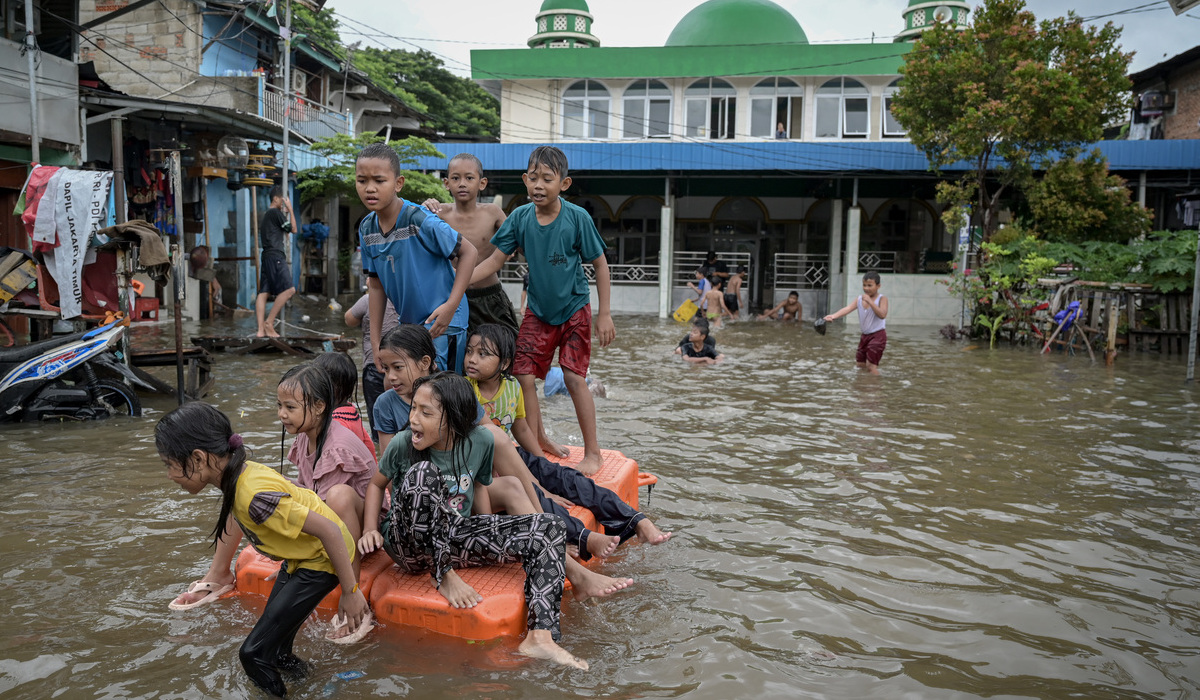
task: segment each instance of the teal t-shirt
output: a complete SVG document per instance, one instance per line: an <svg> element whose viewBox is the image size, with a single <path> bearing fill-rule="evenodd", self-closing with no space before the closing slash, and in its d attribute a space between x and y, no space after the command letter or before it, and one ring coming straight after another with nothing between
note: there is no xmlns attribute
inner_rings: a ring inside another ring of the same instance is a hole
<svg viewBox="0 0 1200 700"><path fill-rule="evenodd" d="M506 220L490 242L505 253L510 255L518 248L522 249L529 267L528 308L542 321L551 325L562 325L575 313L590 302L590 292L583 266L604 254L605 246L590 215L582 208L560 199L561 209L555 220L545 227L538 222L534 203L530 203L517 208Z"/></svg>
<svg viewBox="0 0 1200 700"><path fill-rule="evenodd" d="M485 485L492 483L492 475L494 448L494 438L486 428L476 426L464 442L451 451L429 450L428 458L441 472L446 487L450 509L463 517L469 517L473 506L475 481ZM399 484L412 464L411 431L405 430L395 435L379 459L379 471L391 481L393 503L397 500Z"/></svg>

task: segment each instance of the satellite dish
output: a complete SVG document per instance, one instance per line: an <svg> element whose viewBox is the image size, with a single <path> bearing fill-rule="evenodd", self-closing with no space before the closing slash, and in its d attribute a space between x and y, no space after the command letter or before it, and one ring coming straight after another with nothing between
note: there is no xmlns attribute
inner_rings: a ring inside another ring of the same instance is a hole
<svg viewBox="0 0 1200 700"><path fill-rule="evenodd" d="M230 169L242 169L246 166L249 156L249 147L245 139L235 136L223 136L219 141L216 149L218 160L221 166Z"/></svg>
<svg viewBox="0 0 1200 700"><path fill-rule="evenodd" d="M941 23L950 21L953 16L953 12L950 7L943 5L934 9L932 16L935 22Z"/></svg>

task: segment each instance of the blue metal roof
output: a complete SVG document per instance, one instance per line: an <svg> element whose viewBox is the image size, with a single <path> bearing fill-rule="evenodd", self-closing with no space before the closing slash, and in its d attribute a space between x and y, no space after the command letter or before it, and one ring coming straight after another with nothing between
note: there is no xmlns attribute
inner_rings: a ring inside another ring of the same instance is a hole
<svg viewBox="0 0 1200 700"><path fill-rule="evenodd" d="M776 141L754 142L705 141L700 142L556 142L567 156L571 171L589 173L647 171L651 172L744 171L891 173L896 172L927 172L927 161L923 153L906 141L870 142L806 142ZM1200 140L1157 140L1153 141L1106 141L1095 144L1108 159L1110 170L1121 171L1200 169ZM445 170L449 157L462 152L472 153L481 160L486 171L525 171L531 151L539 144L441 143L435 145L447 158L421 158L414 167L419 170ZM946 170L966 170L964 164Z"/></svg>

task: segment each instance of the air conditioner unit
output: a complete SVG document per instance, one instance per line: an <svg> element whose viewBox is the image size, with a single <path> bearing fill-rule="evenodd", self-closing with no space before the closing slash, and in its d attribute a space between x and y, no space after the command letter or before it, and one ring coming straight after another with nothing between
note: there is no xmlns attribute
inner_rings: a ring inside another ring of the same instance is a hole
<svg viewBox="0 0 1200 700"><path fill-rule="evenodd" d="M294 70L291 74L291 88L293 92L300 92L302 93L306 91L308 78L307 74L302 71Z"/></svg>
<svg viewBox="0 0 1200 700"><path fill-rule="evenodd" d="M1200 6L1200 0L1168 0L1169 4L1177 16L1194 8Z"/></svg>

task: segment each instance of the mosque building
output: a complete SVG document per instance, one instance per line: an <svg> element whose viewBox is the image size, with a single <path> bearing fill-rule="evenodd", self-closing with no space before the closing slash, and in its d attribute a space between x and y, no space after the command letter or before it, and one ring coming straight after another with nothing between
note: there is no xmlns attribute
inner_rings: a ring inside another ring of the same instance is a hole
<svg viewBox="0 0 1200 700"><path fill-rule="evenodd" d="M525 49L472 50L472 77L500 100L500 144L439 144L446 156L464 150L481 157L492 193L502 195L506 211L527 202L520 175L534 146L553 143L568 155L573 181L567 199L589 210L609 248L614 310L667 313L687 295L686 285L707 250L714 249L729 266L747 265L749 300L754 307L769 306L792 290L800 291L807 319L829 312L858 293L862 271L883 272L897 322L956 323L962 304L939 285L958 249L957 233L945 230L935 196L936 177L889 110L911 42L936 22L967 26L971 7L963 0L899 0L896 39L811 44L798 18L771 0L708 0L681 17L662 47L606 47L598 30L608 18L593 16L586 0L544 0L533 17L536 28ZM509 267L507 282L515 281L519 266ZM432 160L423 167L444 168Z"/></svg>

